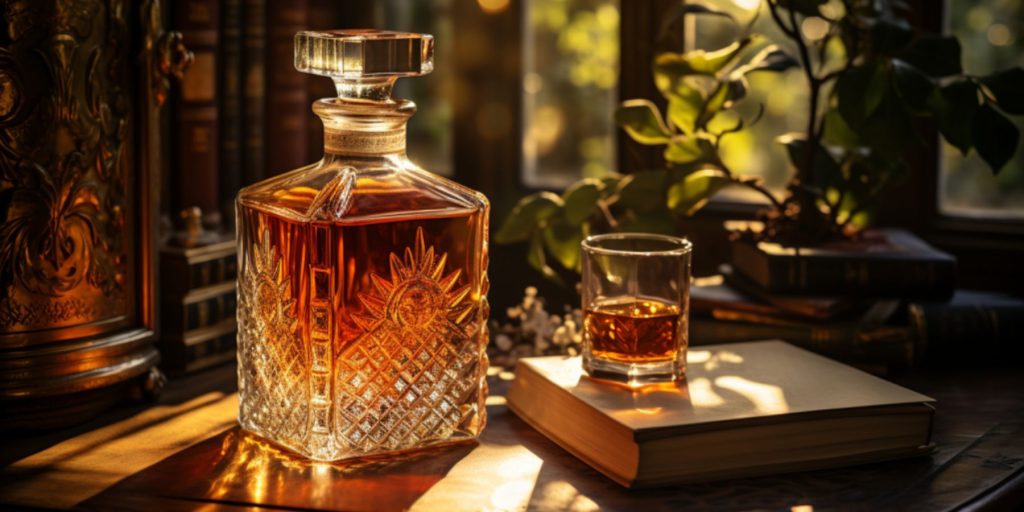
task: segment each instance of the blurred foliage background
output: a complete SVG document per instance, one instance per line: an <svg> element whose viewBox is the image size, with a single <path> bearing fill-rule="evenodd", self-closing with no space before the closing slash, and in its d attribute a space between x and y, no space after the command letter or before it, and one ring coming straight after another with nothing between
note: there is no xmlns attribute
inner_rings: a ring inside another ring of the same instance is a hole
<svg viewBox="0 0 1024 512"><path fill-rule="evenodd" d="M943 213L976 217L980 216L1024 219L1024 151L1019 149L1011 161L998 176L992 174L975 152L966 157L946 142L942 149L940 176L940 203ZM1020 0L952 0L948 3L950 10L948 18L951 33L960 39L965 72L977 75L985 75L997 69L1024 65L1024 3ZM1024 117L1010 117L1022 134L1020 147L1024 147Z"/></svg>

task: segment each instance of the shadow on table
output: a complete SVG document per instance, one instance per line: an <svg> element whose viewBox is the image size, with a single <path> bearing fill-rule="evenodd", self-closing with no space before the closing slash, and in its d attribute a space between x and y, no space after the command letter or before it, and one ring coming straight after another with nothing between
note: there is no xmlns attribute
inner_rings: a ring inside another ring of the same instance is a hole
<svg viewBox="0 0 1024 512"><path fill-rule="evenodd" d="M194 508L204 504L224 506L262 506L271 508L357 510L405 510L445 476L451 468L473 450L477 443L471 441L444 447L424 449L396 456L358 459L339 463L317 463L295 456L238 427L234 427L172 456L128 478L81 504L83 508L101 509L131 507L132 503L160 503L161 508Z"/></svg>

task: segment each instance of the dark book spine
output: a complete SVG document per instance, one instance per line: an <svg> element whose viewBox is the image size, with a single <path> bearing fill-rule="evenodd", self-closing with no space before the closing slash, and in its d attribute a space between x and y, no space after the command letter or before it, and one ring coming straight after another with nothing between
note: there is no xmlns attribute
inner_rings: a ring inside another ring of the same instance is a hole
<svg viewBox="0 0 1024 512"><path fill-rule="evenodd" d="M174 129L173 171L171 176L172 206L174 216L186 208L199 207L204 215L204 223L213 226L220 223L218 188L218 135L217 86L219 10L219 0L182 0L175 3L172 14L174 25L182 34L184 43L195 54L194 62L184 75L174 97L173 119Z"/></svg>
<svg viewBox="0 0 1024 512"><path fill-rule="evenodd" d="M266 33L265 0L244 0L243 7L244 14L243 35L243 150L243 176L245 186L259 181L265 177L265 122L266 54Z"/></svg>
<svg viewBox="0 0 1024 512"><path fill-rule="evenodd" d="M209 293L201 293L205 290L197 290L199 296L187 296L183 298L168 298L165 302L162 312L161 323L165 334L175 335L218 324L227 319L234 318L236 307L236 289L232 286L218 286Z"/></svg>
<svg viewBox="0 0 1024 512"><path fill-rule="evenodd" d="M242 183L242 142L243 138L242 101L242 79L243 75L242 56L242 0L223 0L221 16L221 54L218 68L219 76L220 167L220 196L221 212L229 222L226 227L230 230L233 226L234 200Z"/></svg>
<svg viewBox="0 0 1024 512"><path fill-rule="evenodd" d="M294 37L297 32L308 28L308 3L304 0L293 0L288 2L270 2L267 6L267 24L268 36L267 59L268 78L267 98L266 133L267 171L269 177L310 163L307 152L308 143L307 120L312 115L308 93L306 89L306 76L294 68Z"/></svg>
<svg viewBox="0 0 1024 512"><path fill-rule="evenodd" d="M892 296L908 298L932 298L941 299L950 297L954 291L956 268L955 260L902 258L895 257L879 258L851 256L847 258L842 257L814 258L795 256L769 255L759 250L754 244L743 242L733 244L733 266L744 276L754 281L768 293L821 295L838 294L864 296Z"/></svg>
<svg viewBox="0 0 1024 512"><path fill-rule="evenodd" d="M905 368L914 362L914 335L909 327L891 327L887 326L865 329L852 324L842 324L818 327L793 325L760 324L726 321L697 317L692 317L689 324L689 338L695 346L719 343L727 343L773 339L781 339L807 350L848 363L882 365L890 369Z"/></svg>
<svg viewBox="0 0 1024 512"><path fill-rule="evenodd" d="M1002 359L1019 362L1018 357L1024 353L1024 303L1008 304L1004 301L991 304L979 301L961 304L925 302L908 304L908 315L918 337L919 351L923 360L945 362L959 362Z"/></svg>

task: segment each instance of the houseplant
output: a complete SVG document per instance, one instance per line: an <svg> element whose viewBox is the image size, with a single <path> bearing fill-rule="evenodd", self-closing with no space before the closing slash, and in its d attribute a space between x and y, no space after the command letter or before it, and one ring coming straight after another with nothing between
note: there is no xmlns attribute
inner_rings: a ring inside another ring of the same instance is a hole
<svg viewBox="0 0 1024 512"><path fill-rule="evenodd" d="M737 24L728 13L692 2L677 6L672 17L709 16L732 20L737 36L730 45L711 51L664 52L657 55L652 66L655 84L668 103L664 113L646 99L625 100L616 113L617 123L638 143L664 147L666 168L578 181L560 195L545 191L522 198L494 236L497 243L529 242L528 263L551 279L559 279L549 260L573 271L580 267L579 241L590 233L608 231L674 232L678 218L694 214L713 196L727 187L745 187L764 197L769 205L762 213L766 229L741 236L803 248L858 237L883 191L906 175L905 147L922 143L914 127L915 119L933 121L942 137L964 153L974 150L997 173L1017 151L1018 131L1005 115L1024 115L1024 69L1012 68L984 76L965 75L960 64L960 46L956 38L918 33L908 24L908 6L898 0L766 0L759 12L770 17L786 40L775 42L753 31L753 22ZM743 119L735 109L746 98L751 73L784 71L796 65L802 70L808 92L806 129L799 133L780 134L777 141L785 146L794 172L782 198L774 196L758 179L729 168L719 154L721 141L759 121L759 114ZM818 43L807 40L800 31L801 23L811 17L826 25L826 35ZM842 52L829 50L828 41L839 41Z"/></svg>

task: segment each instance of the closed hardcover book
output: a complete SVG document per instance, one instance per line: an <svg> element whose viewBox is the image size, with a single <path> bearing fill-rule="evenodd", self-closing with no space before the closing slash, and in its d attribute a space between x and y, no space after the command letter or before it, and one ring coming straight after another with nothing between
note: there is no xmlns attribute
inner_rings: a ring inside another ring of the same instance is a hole
<svg viewBox="0 0 1024 512"><path fill-rule="evenodd" d="M932 247L907 231L896 229L866 230L859 240L837 242L817 247L792 248L769 242L734 241L732 247L732 265L734 269L768 293L787 294L813 294L946 299L952 295L955 285L956 261L954 257Z"/></svg>
<svg viewBox="0 0 1024 512"><path fill-rule="evenodd" d="M560 356L520 359L515 379L507 397L509 406L521 418L574 455L623 486L642 487L820 469L880 461L930 453L934 410L933 399L777 340L695 348L689 350L686 380L674 385L650 386L636 390L592 380L582 373L580 358Z"/></svg>
<svg viewBox="0 0 1024 512"><path fill-rule="evenodd" d="M693 316L689 322L689 338L692 346L742 342L766 339L781 339L807 350L851 364L874 373L882 374L912 366L916 359L915 331L909 326L891 325L864 325L859 323L847 322L815 325L807 324L755 322L753 318L737 315L731 318L720 315L716 318Z"/></svg>
<svg viewBox="0 0 1024 512"><path fill-rule="evenodd" d="M1019 357L1024 351L1024 300L1001 293L966 290L957 290L952 299L946 302L914 302L907 305L910 321L918 336L921 355L923 359L953 362L985 360L1020 361Z"/></svg>
<svg viewBox="0 0 1024 512"><path fill-rule="evenodd" d="M194 55L193 65L183 74L180 86L174 95L172 114L174 129L174 150L172 154L172 210L176 213L191 207L199 207L204 215L204 224L213 225L220 223L218 190L219 184L219 135L217 93L217 79L219 32L219 0L182 0L175 3L173 9L173 25L180 31L184 42Z"/></svg>

